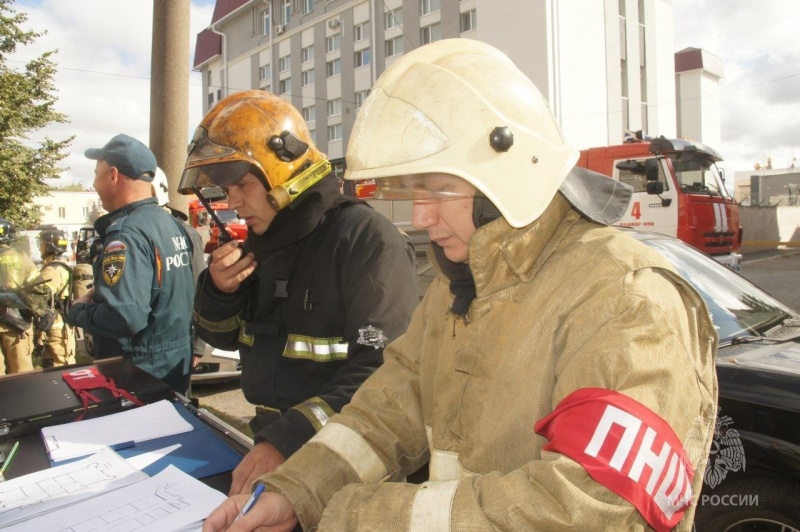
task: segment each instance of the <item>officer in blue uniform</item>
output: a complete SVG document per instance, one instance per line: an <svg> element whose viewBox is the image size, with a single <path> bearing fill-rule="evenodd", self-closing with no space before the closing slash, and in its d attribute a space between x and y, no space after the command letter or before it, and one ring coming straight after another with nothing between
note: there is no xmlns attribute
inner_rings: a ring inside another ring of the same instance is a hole
<svg viewBox="0 0 800 532"><path fill-rule="evenodd" d="M94 223L103 243L102 253L93 263L95 286L87 295L75 301L68 315L69 322L93 334L95 359L122 355L181 393L186 393L189 384L191 355L191 309L194 292L191 264L194 251L191 240L177 220L159 206L150 188L156 172L156 158L146 146L134 138L121 134L111 139L103 148L86 150L85 156L96 161L94 186L107 213Z"/></svg>

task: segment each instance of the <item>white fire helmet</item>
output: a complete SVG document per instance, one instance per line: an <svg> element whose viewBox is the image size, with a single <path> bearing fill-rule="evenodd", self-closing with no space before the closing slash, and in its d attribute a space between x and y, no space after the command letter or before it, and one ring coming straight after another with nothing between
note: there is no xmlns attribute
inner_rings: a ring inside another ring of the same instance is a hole
<svg viewBox="0 0 800 532"><path fill-rule="evenodd" d="M565 142L544 98L534 84L501 52L490 45L469 39L448 39L426 45L406 54L388 68L377 81L357 116L347 150L345 180L376 179L378 187L375 197L384 199L419 198L423 188L419 174L451 174L466 180L493 203L511 226L523 228L541 215L578 159L578 150Z"/></svg>
<svg viewBox="0 0 800 532"><path fill-rule="evenodd" d="M169 202L169 187L167 177L161 168L157 166L154 178L152 182L153 194L157 199L158 205L163 206L167 205Z"/></svg>

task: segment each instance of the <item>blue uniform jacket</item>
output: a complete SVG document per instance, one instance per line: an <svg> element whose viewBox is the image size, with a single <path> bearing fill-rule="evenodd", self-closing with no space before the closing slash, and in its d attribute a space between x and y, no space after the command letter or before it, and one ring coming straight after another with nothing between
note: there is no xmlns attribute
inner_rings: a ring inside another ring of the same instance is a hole
<svg viewBox="0 0 800 532"><path fill-rule="evenodd" d="M194 292L192 270L192 243L180 223L158 205L154 197L132 203L99 218L94 224L103 241L103 250L94 263L95 291L92 303L74 304L68 313L69 322L90 332L94 337L96 359L122 355L141 368L169 384L177 391L185 393L189 384L191 351L191 311Z"/></svg>

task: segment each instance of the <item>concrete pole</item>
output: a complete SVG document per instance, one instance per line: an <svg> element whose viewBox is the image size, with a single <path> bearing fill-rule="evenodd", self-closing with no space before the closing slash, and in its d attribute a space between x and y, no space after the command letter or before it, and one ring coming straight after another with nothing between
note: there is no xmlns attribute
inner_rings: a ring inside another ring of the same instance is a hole
<svg viewBox="0 0 800 532"><path fill-rule="evenodd" d="M153 0L153 21L150 99L150 147L157 159L159 166L166 174L169 185L170 206L188 213L188 197L177 193L177 188L184 166L188 141L189 102L190 0Z"/></svg>

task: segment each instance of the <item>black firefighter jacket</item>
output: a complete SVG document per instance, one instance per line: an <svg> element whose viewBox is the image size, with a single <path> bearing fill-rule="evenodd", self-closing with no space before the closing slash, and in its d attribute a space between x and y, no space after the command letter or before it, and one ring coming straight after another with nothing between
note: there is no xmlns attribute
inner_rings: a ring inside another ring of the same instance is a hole
<svg viewBox="0 0 800 532"><path fill-rule="evenodd" d="M384 217L359 201L340 196L335 178L331 174L278 214L264 235L249 234L244 249L255 254L258 270L232 295L217 290L206 269L199 278L195 304L195 321L199 336L213 346L229 350L238 349L242 365L241 387L248 401L259 406L259 421L254 424L255 442L268 441L288 458L350 400L355 391L383 361L383 347L403 333L419 300L414 265L399 231Z"/></svg>

